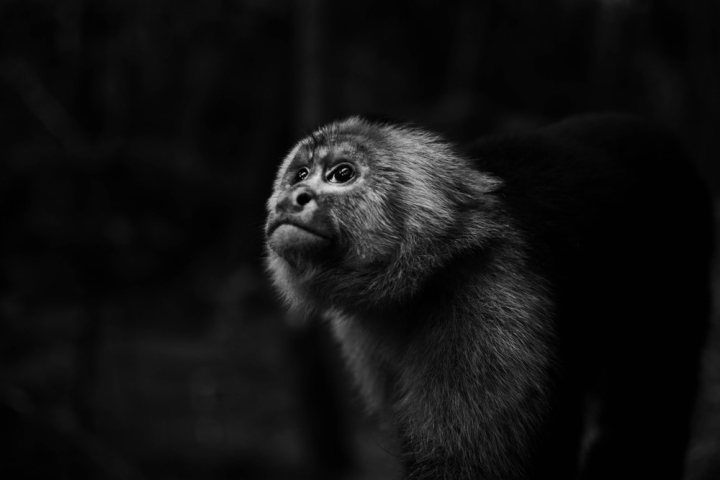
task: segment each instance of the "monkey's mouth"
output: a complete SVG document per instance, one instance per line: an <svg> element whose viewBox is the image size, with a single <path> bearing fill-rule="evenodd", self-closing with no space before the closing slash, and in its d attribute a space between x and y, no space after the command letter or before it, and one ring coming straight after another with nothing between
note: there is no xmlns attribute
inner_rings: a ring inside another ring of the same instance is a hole
<svg viewBox="0 0 720 480"><path fill-rule="evenodd" d="M267 239L271 238L280 229L284 229L287 231L292 231L297 230L301 232L328 240L330 239L322 233L299 222L286 219L273 221L267 228Z"/></svg>
<svg viewBox="0 0 720 480"><path fill-rule="evenodd" d="M331 240L322 234L303 225L300 225L294 222L278 222L269 226L267 234L268 244L272 250L282 257L286 258L300 254L309 253L322 250L330 245Z"/></svg>

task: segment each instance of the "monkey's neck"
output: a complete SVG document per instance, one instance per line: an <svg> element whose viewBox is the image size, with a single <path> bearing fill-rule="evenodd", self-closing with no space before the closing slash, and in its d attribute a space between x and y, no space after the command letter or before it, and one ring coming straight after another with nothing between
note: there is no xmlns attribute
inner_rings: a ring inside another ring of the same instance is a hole
<svg viewBox="0 0 720 480"><path fill-rule="evenodd" d="M525 266L518 264L517 255L501 253L509 248L507 243L490 241L482 248L477 248L459 253L450 258L444 260L443 266L429 273L425 271L403 271L403 277L415 277L411 281L417 281L419 286L412 294L397 301L379 304L374 303L364 304L348 311L349 315L355 318L370 331L403 344L424 333L428 329L433 330L435 324L446 327L453 318L464 318L469 295L480 297L492 297L495 289L502 289L503 285L497 283L498 278L509 279L520 276L509 271L512 267L519 272L523 270ZM479 314L484 310L480 305L473 305L473 309Z"/></svg>
<svg viewBox="0 0 720 480"><path fill-rule="evenodd" d="M390 404L402 409L414 404L408 399L423 396L424 386L437 385L445 392L464 392L477 390L478 395L491 397L508 393L520 399L537 379L547 377L552 360L550 356L553 328L547 326L551 308L539 277L527 272L521 258L516 253L495 251L490 255L480 254L458 258L427 281L409 309L399 307L341 315L333 322L335 332L369 403L378 407ZM508 382L507 375L522 377L516 383ZM509 386L519 391L503 392L498 390Z"/></svg>

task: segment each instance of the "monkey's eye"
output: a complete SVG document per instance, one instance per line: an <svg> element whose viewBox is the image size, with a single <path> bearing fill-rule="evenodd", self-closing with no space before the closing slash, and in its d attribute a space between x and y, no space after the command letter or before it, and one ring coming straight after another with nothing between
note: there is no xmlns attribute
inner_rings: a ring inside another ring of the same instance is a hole
<svg viewBox="0 0 720 480"><path fill-rule="evenodd" d="M309 174L309 170L305 167L300 167L297 171L295 175L293 183L297 183L306 179Z"/></svg>
<svg viewBox="0 0 720 480"><path fill-rule="evenodd" d="M346 164L342 164L337 167L331 171L326 174L326 178L328 182L335 183L345 183L349 181L355 177L355 172L352 166Z"/></svg>

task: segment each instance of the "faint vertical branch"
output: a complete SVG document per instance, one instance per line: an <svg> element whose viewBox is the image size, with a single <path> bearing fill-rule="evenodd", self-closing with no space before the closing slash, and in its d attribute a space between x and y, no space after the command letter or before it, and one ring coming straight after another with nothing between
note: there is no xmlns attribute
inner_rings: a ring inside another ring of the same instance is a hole
<svg viewBox="0 0 720 480"><path fill-rule="evenodd" d="M622 49L622 38L626 25L628 6L622 2L608 1L598 1L595 10L595 31L594 58L591 74L594 90L601 104L614 101L620 74L620 65Z"/></svg>
<svg viewBox="0 0 720 480"><path fill-rule="evenodd" d="M176 154L176 164L187 172L196 172L200 167L201 158L198 135L200 124L203 118L203 112L206 108L212 92L217 83L216 79L218 68L223 59L213 49L199 45L189 50L184 59L184 66L183 85L184 93L180 110L175 140Z"/></svg>
<svg viewBox="0 0 720 480"><path fill-rule="evenodd" d="M714 0L700 0L687 3L688 57L687 79L689 94L689 103L687 124L689 129L689 137L702 166L715 187L715 192L720 186L720 166L716 163L720 152L717 143L717 135L720 130L720 3Z"/></svg>
<svg viewBox="0 0 720 480"><path fill-rule="evenodd" d="M687 117L685 121L688 144L699 161L700 168L708 180L717 199L720 186L720 148L717 139L720 128L720 3L715 0L698 0L685 3L688 38L688 53L686 75L688 96ZM720 478L720 254L716 251L713 267L713 313L705 350L701 375L701 393L696 412L694 428L694 441L688 453L686 479L691 480L707 480ZM720 226L720 203L716 202L716 226ZM716 238L720 237L720 232L716 227Z"/></svg>
<svg viewBox="0 0 720 480"><path fill-rule="evenodd" d="M447 65L444 91L448 92L472 90L476 86L475 83L484 58L487 54L488 43L487 41L490 17L491 2L479 2L472 0L463 0L460 4L454 20L455 25L453 45Z"/></svg>
<svg viewBox="0 0 720 480"><path fill-rule="evenodd" d="M323 89L321 56L323 39L322 34L322 21L321 16L323 0L304 0L295 2L294 22L295 26L295 44L297 48L295 55L296 88L295 107L295 118L294 133L302 132L317 125L322 117L324 107L321 93Z"/></svg>
<svg viewBox="0 0 720 480"><path fill-rule="evenodd" d="M460 122L476 114L476 100L478 85L482 78L482 66L488 64L489 26L492 2L477 2L473 0L464 0L459 4L453 20L455 25L453 42L448 56L441 103L433 112L434 120L439 124L451 125L455 122Z"/></svg>

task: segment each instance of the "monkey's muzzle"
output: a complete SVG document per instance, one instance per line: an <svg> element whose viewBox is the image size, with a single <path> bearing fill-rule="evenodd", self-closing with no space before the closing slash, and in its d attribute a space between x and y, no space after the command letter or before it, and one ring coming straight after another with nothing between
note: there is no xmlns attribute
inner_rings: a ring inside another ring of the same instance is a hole
<svg viewBox="0 0 720 480"><path fill-rule="evenodd" d="M330 240L319 233L309 229L303 226L292 223L279 223L268 228L268 245L277 254L286 259L300 255L322 251L330 245Z"/></svg>

